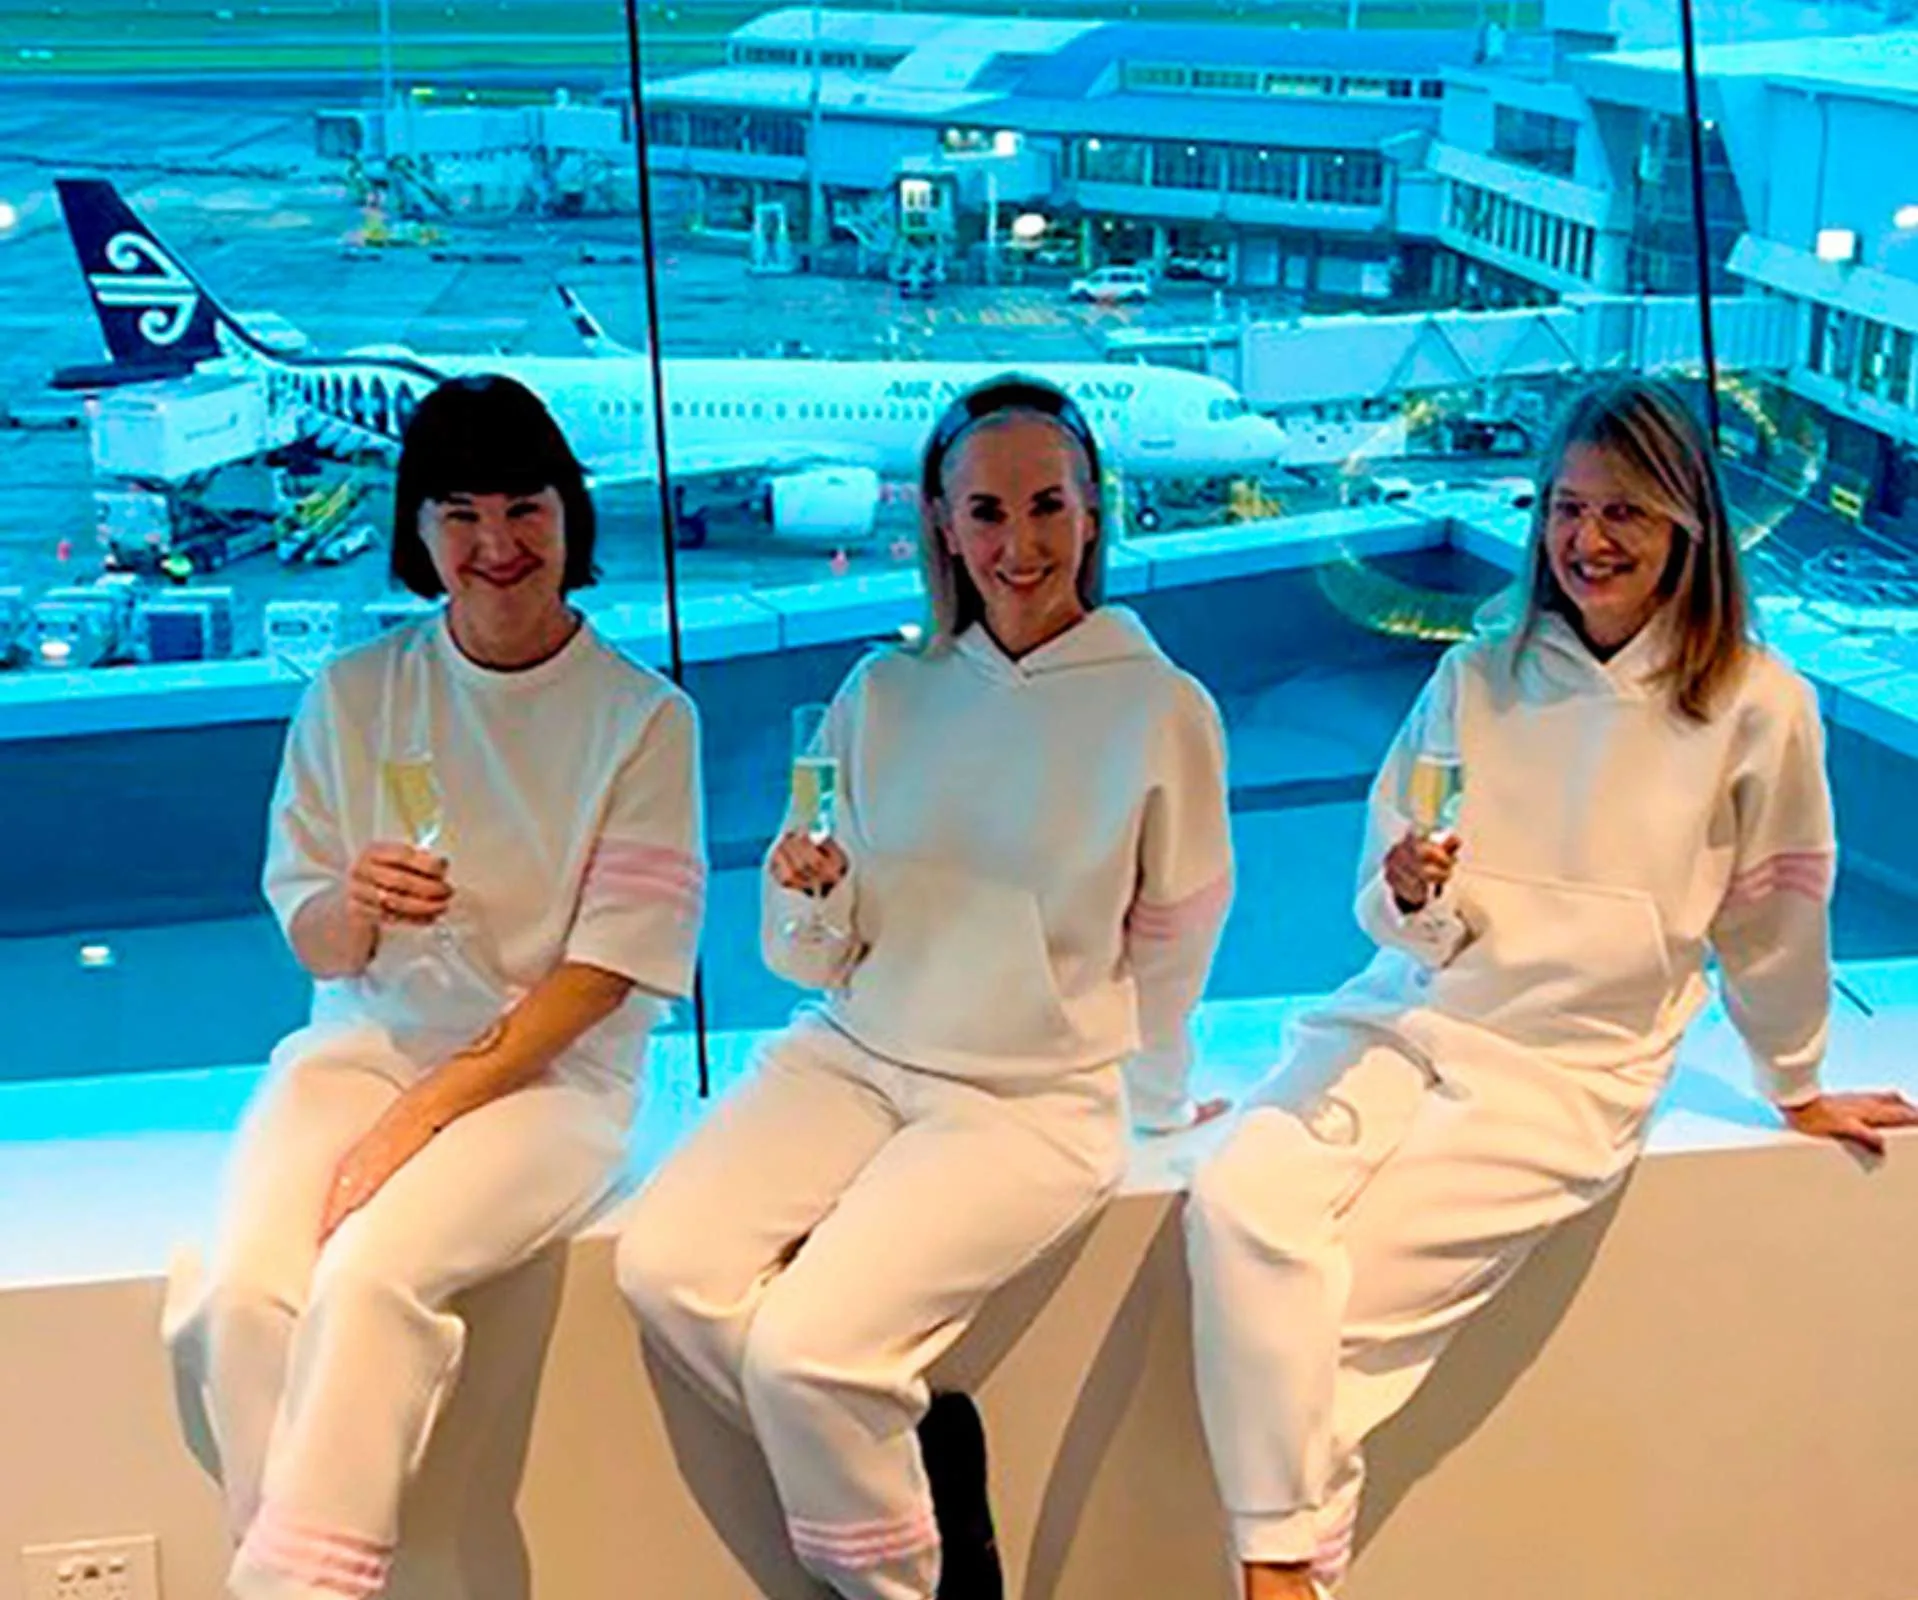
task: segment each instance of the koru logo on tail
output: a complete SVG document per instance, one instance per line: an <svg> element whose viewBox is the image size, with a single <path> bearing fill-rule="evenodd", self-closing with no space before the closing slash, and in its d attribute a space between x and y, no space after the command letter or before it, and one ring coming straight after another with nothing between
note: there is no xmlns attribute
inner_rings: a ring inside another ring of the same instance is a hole
<svg viewBox="0 0 1918 1600"><path fill-rule="evenodd" d="M89 282L103 308L143 309L137 323L141 334L150 344L166 347L181 340L197 311L200 295L194 284L153 240L141 234L125 232L114 235L104 249L110 270L89 274Z"/></svg>

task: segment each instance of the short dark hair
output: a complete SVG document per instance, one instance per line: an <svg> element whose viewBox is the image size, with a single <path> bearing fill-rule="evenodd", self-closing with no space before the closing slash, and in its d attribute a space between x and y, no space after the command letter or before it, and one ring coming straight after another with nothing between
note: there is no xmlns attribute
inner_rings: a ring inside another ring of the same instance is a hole
<svg viewBox="0 0 1918 1600"><path fill-rule="evenodd" d="M550 487L562 499L566 553L562 592L591 586L599 576L595 561L596 515L580 463L544 403L525 384L498 374L476 374L445 380L420 402L405 430L395 486L390 569L394 581L422 598L438 598L445 590L418 526L422 505L458 494L532 495Z"/></svg>

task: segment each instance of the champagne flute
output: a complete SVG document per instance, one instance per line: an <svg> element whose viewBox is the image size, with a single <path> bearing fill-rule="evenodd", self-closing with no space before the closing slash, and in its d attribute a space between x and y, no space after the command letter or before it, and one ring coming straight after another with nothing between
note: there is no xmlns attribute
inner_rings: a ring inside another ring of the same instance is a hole
<svg viewBox="0 0 1918 1600"><path fill-rule="evenodd" d="M1456 827L1463 802L1463 765L1457 750L1442 743L1421 747L1415 755L1405 783L1404 810L1420 840L1446 841ZM1429 903L1436 902L1444 892L1442 886L1432 888Z"/></svg>
<svg viewBox="0 0 1918 1600"><path fill-rule="evenodd" d="M830 750L824 737L828 706L810 702L795 708L792 719L791 816L813 844L824 844L834 837L840 769L839 759ZM822 893L812 895L805 917L790 919L785 929L787 936L817 937L827 931L823 925Z"/></svg>
<svg viewBox="0 0 1918 1600"><path fill-rule="evenodd" d="M410 843L422 851L436 853L444 832L444 802L430 753L422 751L398 758L389 758L382 762L382 779ZM434 924L433 935L442 946L450 945L453 937L444 917Z"/></svg>
<svg viewBox="0 0 1918 1600"><path fill-rule="evenodd" d="M1456 827L1463 800L1463 765L1456 750L1424 749L1416 754L1407 781L1405 809L1418 835L1424 839L1432 839L1451 832Z"/></svg>
<svg viewBox="0 0 1918 1600"><path fill-rule="evenodd" d="M822 845L834 836L839 773L839 759L828 750L824 735L828 707L822 704L805 704L794 709L792 727L793 734L791 789L794 817L801 822L810 841Z"/></svg>
<svg viewBox="0 0 1918 1600"><path fill-rule="evenodd" d="M412 844L423 851L433 851L439 842L444 827L444 805L430 754L421 753L407 758L386 760L382 765L383 778L389 795Z"/></svg>

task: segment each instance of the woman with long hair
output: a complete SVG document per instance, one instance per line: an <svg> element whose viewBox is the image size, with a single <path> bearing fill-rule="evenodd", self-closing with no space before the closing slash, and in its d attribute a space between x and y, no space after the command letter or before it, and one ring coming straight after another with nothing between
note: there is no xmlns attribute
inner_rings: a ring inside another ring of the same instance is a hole
<svg viewBox="0 0 1918 1600"><path fill-rule="evenodd" d="M1077 405L1050 384L1010 375L960 396L935 426L923 458L923 555L932 622L922 646L877 651L854 670L829 710L822 744L842 774L833 836L812 838L795 812L765 865L764 950L774 969L824 994L763 1048L754 1072L651 1180L619 1246L619 1279L645 1330L762 1443L801 1564L853 1600L989 1600L1002 1590L985 1498L983 1437L963 1396L930 1403L926 1374L996 1288L1087 1222L1110 1195L1123 1169L1127 1117L1152 1130L1185 1128L1222 1109L1188 1100L1189 1027L1231 891L1222 733L1210 698L1162 655L1138 619L1101 601L1105 544L1097 444Z"/></svg>
<svg viewBox="0 0 1918 1600"><path fill-rule="evenodd" d="M1378 775L1359 875L1358 918L1380 949L1371 966L1296 1027L1283 1068L1195 1183L1188 1214L1201 1411L1249 1600L1308 1600L1344 1574L1356 1525L1366 1436L1410 1399L1459 1327L1496 1294L1543 1236L1608 1195L1631 1167L1685 1030L1707 999L1710 957L1764 1093L1792 1128L1880 1149L1882 1128L1918 1121L1899 1095L1824 1093L1818 1075L1827 1032L1834 840L1817 702L1810 685L1752 639L1735 538L1708 442L1680 397L1661 384L1630 377L1602 382L1570 404L1546 453L1525 574L1506 621L1445 655ZM1463 773L1462 805L1450 816L1448 773Z"/></svg>

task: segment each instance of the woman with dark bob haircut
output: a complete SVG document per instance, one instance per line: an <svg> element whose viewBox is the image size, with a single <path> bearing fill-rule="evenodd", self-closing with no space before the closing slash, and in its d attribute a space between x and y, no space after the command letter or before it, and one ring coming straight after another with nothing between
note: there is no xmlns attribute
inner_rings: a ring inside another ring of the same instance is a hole
<svg viewBox="0 0 1918 1600"><path fill-rule="evenodd" d="M228 1584L239 1600L325 1600L381 1593L393 1552L401 1492L457 1373L465 1330L448 1302L565 1233L605 1195L621 1161L645 1042L665 1000L687 993L704 896L695 715L677 689L606 644L565 597L593 577L594 514L578 462L540 400L510 379L476 376L445 383L425 398L407 429L398 475L393 574L416 593L446 597L444 608L334 660L313 684L294 720L270 819L264 891L316 989L311 1023L281 1043L238 1138L210 1271L177 1276L167 1322L177 1361L211 1427L237 1554Z"/></svg>
<svg viewBox="0 0 1918 1600"><path fill-rule="evenodd" d="M391 575L397 584L424 598L438 598L449 591L430 553L420 518L421 507L458 489L527 494L550 487L559 498L565 530L565 549L559 585L564 594L595 584L597 519L580 464L548 410L532 392L508 377L479 376L450 380L427 398L408 427L395 487Z"/></svg>

